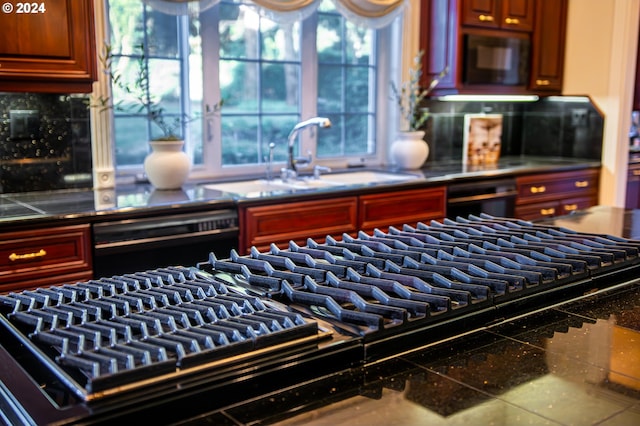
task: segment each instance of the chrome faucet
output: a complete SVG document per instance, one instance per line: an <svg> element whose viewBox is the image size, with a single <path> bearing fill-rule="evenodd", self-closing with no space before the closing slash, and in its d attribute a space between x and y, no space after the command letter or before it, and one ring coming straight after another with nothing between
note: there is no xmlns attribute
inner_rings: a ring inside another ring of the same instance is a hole
<svg viewBox="0 0 640 426"><path fill-rule="evenodd" d="M297 123L288 135L288 158L287 167L282 169L282 176L284 180L297 177L297 169L296 164L301 163L308 163L312 160L305 158L299 159L295 159L293 155L293 150L295 142L296 142L298 133L302 130L307 127L316 125L323 128L330 127L331 123L329 119L324 117L316 117Z"/></svg>

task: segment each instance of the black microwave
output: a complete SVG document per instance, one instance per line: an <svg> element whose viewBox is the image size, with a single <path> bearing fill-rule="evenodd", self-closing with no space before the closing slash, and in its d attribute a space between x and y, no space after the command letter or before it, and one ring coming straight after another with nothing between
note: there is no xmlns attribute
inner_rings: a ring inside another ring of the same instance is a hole
<svg viewBox="0 0 640 426"><path fill-rule="evenodd" d="M463 76L465 85L502 85L523 86L528 84L530 66L529 59L530 43L529 38L512 36L508 37L466 34L464 38Z"/></svg>

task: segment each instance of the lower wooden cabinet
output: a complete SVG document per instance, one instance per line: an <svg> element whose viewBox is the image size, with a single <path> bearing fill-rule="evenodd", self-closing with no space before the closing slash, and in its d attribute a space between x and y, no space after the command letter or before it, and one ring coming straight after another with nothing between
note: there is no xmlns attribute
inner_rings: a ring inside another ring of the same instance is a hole
<svg viewBox="0 0 640 426"><path fill-rule="evenodd" d="M92 279L91 237L89 224L70 226L2 233L0 244L0 293L22 289L28 289Z"/></svg>
<svg viewBox="0 0 640 426"><path fill-rule="evenodd" d="M243 207L239 208L240 222L240 233L239 252L246 255L253 245L260 251L267 251L272 242L282 249L287 249L290 240L305 246L308 237L323 243L327 235L339 238L345 233L355 236L359 230L370 232L376 228L386 230L389 225L400 226L405 223L414 224L420 221L440 220L445 217L446 201L446 187L437 187L384 192L347 197L331 198L310 201L290 202L273 205Z"/></svg>
<svg viewBox="0 0 640 426"><path fill-rule="evenodd" d="M427 222L431 220L440 220L446 216L446 189L442 187L438 187L377 194L359 196L359 229L368 232L376 228L386 231L389 226L400 227L404 224L414 225L420 221Z"/></svg>
<svg viewBox="0 0 640 426"><path fill-rule="evenodd" d="M525 220L533 220L569 214L573 211L584 209L598 204L599 168L588 169L564 172L544 174L537 174L517 177L517 186L518 196L516 201L515 216Z"/></svg>
<svg viewBox="0 0 640 426"><path fill-rule="evenodd" d="M354 233L357 229L357 196L308 201L292 202L270 205L240 208L240 235L239 250L241 254L246 254L253 245L260 251L268 251L271 243L275 243L282 249L287 249L290 239L301 245L306 245L306 238L312 238L322 240L328 235L338 236L344 233Z"/></svg>

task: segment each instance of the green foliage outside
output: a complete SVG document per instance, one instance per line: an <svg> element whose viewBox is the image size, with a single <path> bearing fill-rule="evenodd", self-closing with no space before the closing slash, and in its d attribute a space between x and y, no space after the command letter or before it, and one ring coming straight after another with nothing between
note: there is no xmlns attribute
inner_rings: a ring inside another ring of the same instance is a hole
<svg viewBox="0 0 640 426"><path fill-rule="evenodd" d="M222 160L225 165L262 163L268 152L268 143L276 142L276 160L283 160L286 155L285 145L289 130L303 117L299 116L301 67L295 36L301 28L299 24L284 28L263 19L257 31L245 24L237 4L220 4L220 90L224 105L221 113L222 139ZM318 156L337 156L366 153L370 148L369 133L373 104L370 94L372 40L367 31L349 24L344 27L342 18L332 13L321 13L318 27L318 114L329 117L334 125L318 137ZM168 117L178 117L183 113L181 101L187 95L191 115L202 113L202 74L202 41L200 37L201 23L190 17L188 26L189 64L192 69L189 93L182 93L181 80L180 52L177 34L183 31L175 18L155 11L142 3L125 0L109 0L112 28L112 47L122 74L134 80L136 59L140 59L133 46L146 42L148 47L149 91L161 102ZM118 165L140 165L148 152L147 141L155 136L154 126L148 124L143 114L130 113L116 113L116 161ZM203 162L202 139L202 119L189 123L189 142L193 147L194 164ZM127 93L113 93L127 103ZM322 4L321 10L331 12L329 2Z"/></svg>

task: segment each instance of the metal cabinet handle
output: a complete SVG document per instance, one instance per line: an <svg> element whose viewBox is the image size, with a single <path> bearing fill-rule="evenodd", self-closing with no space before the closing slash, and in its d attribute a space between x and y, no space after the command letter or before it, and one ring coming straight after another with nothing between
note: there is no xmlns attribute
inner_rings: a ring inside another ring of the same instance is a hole
<svg viewBox="0 0 640 426"><path fill-rule="evenodd" d="M565 205L564 208L565 211L574 211L578 209L578 205L576 204L568 204L570 205Z"/></svg>
<svg viewBox="0 0 640 426"><path fill-rule="evenodd" d="M543 86L550 85L550 81L545 79L545 80L538 79L537 78L536 83L538 86Z"/></svg>
<svg viewBox="0 0 640 426"><path fill-rule="evenodd" d="M640 170L633 170L632 173L633 176L640 176Z"/></svg>
<svg viewBox="0 0 640 426"><path fill-rule="evenodd" d="M530 192L535 194L538 193L542 193L546 192L546 188L547 187L543 186L536 187L535 186L530 188Z"/></svg>
<svg viewBox="0 0 640 426"><path fill-rule="evenodd" d="M541 209L540 212L541 215L551 215L555 214L555 208L550 208L548 209Z"/></svg>
<svg viewBox="0 0 640 426"><path fill-rule="evenodd" d="M40 249L38 252L34 252L30 253L22 254L11 253L9 256L9 260L13 261L30 259L47 256L46 255L47 253L44 249Z"/></svg>
<svg viewBox="0 0 640 426"><path fill-rule="evenodd" d="M508 24L516 25L520 24L520 23L519 19L515 18L512 18L509 17L505 18L505 23Z"/></svg>
<svg viewBox="0 0 640 426"><path fill-rule="evenodd" d="M494 17L490 15L479 15L478 20L482 22L492 22L494 21Z"/></svg>
<svg viewBox="0 0 640 426"><path fill-rule="evenodd" d="M584 188L589 186L589 185L588 181L576 181L575 183L575 187L580 188Z"/></svg>

